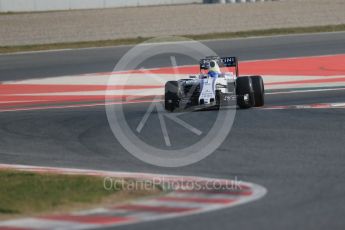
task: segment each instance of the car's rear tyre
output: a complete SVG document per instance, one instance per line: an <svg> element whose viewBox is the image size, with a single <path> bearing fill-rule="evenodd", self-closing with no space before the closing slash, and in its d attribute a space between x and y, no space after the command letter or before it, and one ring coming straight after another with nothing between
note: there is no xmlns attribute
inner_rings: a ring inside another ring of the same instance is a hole
<svg viewBox="0 0 345 230"><path fill-rule="evenodd" d="M244 109L250 108L254 106L255 105L254 92L251 79L252 78L244 76L246 77L240 77L236 79L236 85L237 103L239 107L239 108ZM248 95L248 100L245 100L243 96Z"/></svg>
<svg viewBox="0 0 345 230"><path fill-rule="evenodd" d="M165 85L165 109L168 111L173 112L179 105L178 86L178 82L176 81L168 81Z"/></svg>
<svg viewBox="0 0 345 230"><path fill-rule="evenodd" d="M264 84L263 80L261 76L252 76L250 77L252 82L254 93L255 105L253 106L258 107L264 106L265 93L264 88Z"/></svg>

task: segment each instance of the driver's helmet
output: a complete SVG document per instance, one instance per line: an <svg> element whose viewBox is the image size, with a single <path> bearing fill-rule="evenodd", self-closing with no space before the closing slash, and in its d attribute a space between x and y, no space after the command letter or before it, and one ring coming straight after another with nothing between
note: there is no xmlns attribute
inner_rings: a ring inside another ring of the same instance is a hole
<svg viewBox="0 0 345 230"><path fill-rule="evenodd" d="M221 72L218 64L215 60L211 60L209 63L208 74L210 77L217 78L218 76Z"/></svg>

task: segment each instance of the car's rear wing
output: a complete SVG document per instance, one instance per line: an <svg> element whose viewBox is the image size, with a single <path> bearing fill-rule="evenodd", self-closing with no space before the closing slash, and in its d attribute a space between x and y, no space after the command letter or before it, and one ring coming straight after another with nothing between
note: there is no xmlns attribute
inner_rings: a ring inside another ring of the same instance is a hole
<svg viewBox="0 0 345 230"><path fill-rule="evenodd" d="M205 70L209 69L210 61L214 60L215 62L216 60L219 66L220 67L235 67L236 71L236 76L238 76L238 61L236 57L223 57L211 56L200 60L200 70Z"/></svg>

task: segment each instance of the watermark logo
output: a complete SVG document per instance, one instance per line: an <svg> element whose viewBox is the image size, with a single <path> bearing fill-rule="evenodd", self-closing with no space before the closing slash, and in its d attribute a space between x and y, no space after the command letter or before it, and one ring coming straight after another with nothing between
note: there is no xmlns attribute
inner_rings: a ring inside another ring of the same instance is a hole
<svg viewBox="0 0 345 230"><path fill-rule="evenodd" d="M170 180L172 179L167 177L161 176L163 177L155 177L150 180L132 180L121 178L107 177L103 178L103 188L108 191L117 191L121 190L132 191L148 191L154 188L162 188L166 191L183 191L206 192L224 192L228 191L239 192L244 190L243 182L236 177L232 180L199 180L195 180L186 179L182 177L177 180Z"/></svg>
<svg viewBox="0 0 345 230"><path fill-rule="evenodd" d="M149 164L165 167L178 167L196 163L211 154L223 143L231 129L237 109L226 109L222 110L197 112L189 111L182 111L175 114L164 110L164 84L170 80L176 80L198 74L198 69L190 66L180 68L181 65L197 65L200 59L210 56L218 55L209 48L201 43L184 38L172 37L153 39L134 47L127 52L116 65L108 83L106 95L106 113L112 132L121 145L130 153L137 158ZM115 91L114 86L123 86ZM158 70L157 67L165 67ZM195 72L186 73L190 70Z"/></svg>

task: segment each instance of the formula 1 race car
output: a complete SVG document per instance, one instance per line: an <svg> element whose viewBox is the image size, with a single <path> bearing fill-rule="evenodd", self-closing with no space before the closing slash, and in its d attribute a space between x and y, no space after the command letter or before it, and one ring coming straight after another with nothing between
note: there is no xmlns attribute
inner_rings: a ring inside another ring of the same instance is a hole
<svg viewBox="0 0 345 230"><path fill-rule="evenodd" d="M182 79L175 81L168 81L165 85L165 109L170 112L190 109L219 108L222 106L238 105L239 108L244 109L254 107L259 107L264 105L264 84L261 76L239 76L238 61L236 57L227 57L221 58L217 56L211 56L200 60L200 74L191 76L187 79ZM234 69L233 72L219 72L216 77L212 76L209 71L212 67L209 65L215 65L219 70L225 68L229 69L230 68Z"/></svg>

